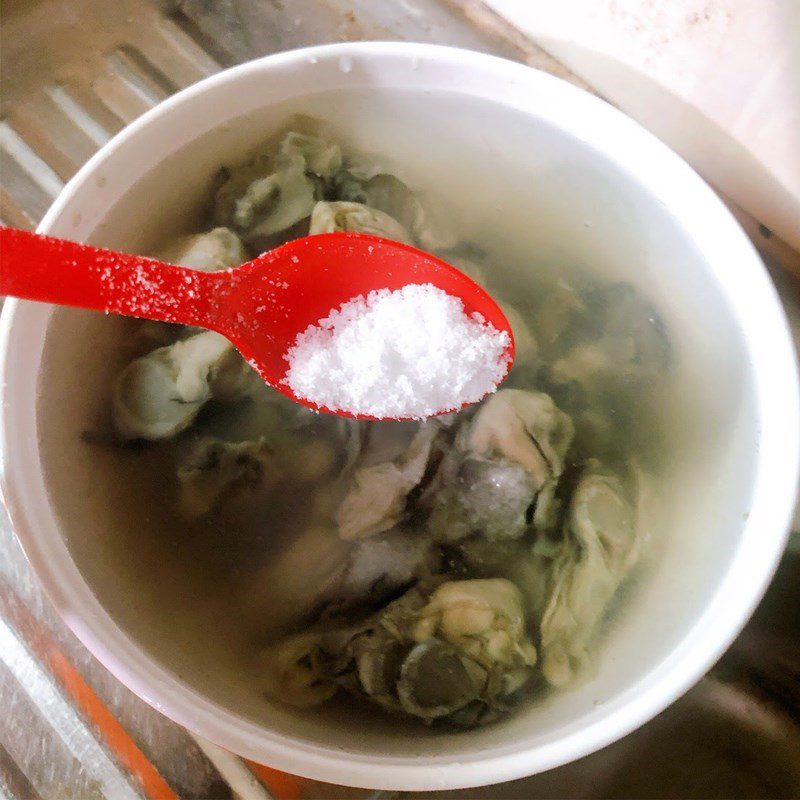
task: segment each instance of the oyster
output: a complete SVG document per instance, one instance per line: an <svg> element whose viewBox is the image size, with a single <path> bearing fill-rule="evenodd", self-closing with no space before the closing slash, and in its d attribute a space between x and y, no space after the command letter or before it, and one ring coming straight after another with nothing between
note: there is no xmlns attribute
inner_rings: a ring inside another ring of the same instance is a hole
<svg viewBox="0 0 800 800"><path fill-rule="evenodd" d="M217 191L215 199L214 218L217 224L233 228L246 243L257 242L291 228L301 221L309 217L317 200L323 196L320 181L332 175L341 163L341 152L337 145L320 138L290 131L283 139L276 154L262 153L249 162L230 171L227 178Z"/></svg>
<svg viewBox="0 0 800 800"><path fill-rule="evenodd" d="M262 653L264 690L268 696L300 708L316 706L331 698L339 688L332 680L322 677L313 665L313 655L319 646L319 637L311 631L284 638Z"/></svg>
<svg viewBox="0 0 800 800"><path fill-rule="evenodd" d="M393 175L385 173L373 174L372 170L365 170L358 165L350 164L347 169L339 173L333 180L333 192L337 200L361 203L386 214L398 223L411 236L408 240L430 251L442 250L453 247L456 243L454 236L445 230L446 227L441 219L432 220L423 208L418 198L405 183Z"/></svg>
<svg viewBox="0 0 800 800"><path fill-rule="evenodd" d="M590 462L582 476L571 499L562 543L557 546L550 570L548 595L540 624L541 632L542 672L552 686L563 686L573 681L589 658L589 646L598 624L618 589L638 555L640 539L635 526L631 503L621 480L596 462Z"/></svg>
<svg viewBox="0 0 800 800"><path fill-rule="evenodd" d="M405 452L393 461L359 468L354 471L351 487L342 501L336 513L339 536L346 540L355 540L388 530L398 525L406 515L409 494L422 483L435 442L442 428L434 421L422 424Z"/></svg>
<svg viewBox="0 0 800 800"><path fill-rule="evenodd" d="M586 299L592 326L585 325L583 330L573 328L571 345L547 370L547 380L556 386L577 385L584 396L584 403L596 406L601 396L630 391L648 381L658 380L664 374L669 364L670 350L663 324L654 310L627 284L616 285L590 293Z"/></svg>
<svg viewBox="0 0 800 800"><path fill-rule="evenodd" d="M571 419L557 408L550 397L540 393L505 388L489 398L480 408L472 421L462 426L456 437L456 447L444 458L437 482L439 489L434 498L430 526L439 539L453 542L478 534L497 541L522 537L532 524L541 527L550 525L555 515L555 487L563 469L564 458L572 438L573 430Z"/></svg>
<svg viewBox="0 0 800 800"><path fill-rule="evenodd" d="M306 171L322 178L330 178L342 167L342 151L338 144L324 137L290 130L281 141L279 149L280 156L289 159L299 156L304 159Z"/></svg>
<svg viewBox="0 0 800 800"><path fill-rule="evenodd" d="M187 518L195 518L211 512L222 502L240 493L265 484L274 483L279 476L274 452L262 437L257 441L231 442L203 436L193 447L187 459L178 469L177 474L180 485L179 510Z"/></svg>
<svg viewBox="0 0 800 800"><path fill-rule="evenodd" d="M513 703L520 689L531 677L537 654L526 630L521 594L511 582L501 579L447 582L434 578L413 588L362 623L331 630L329 626L296 645L294 637L266 652L267 661L272 663L268 688L277 689L283 686L325 687L321 701L334 684L385 709L414 716L426 722L449 718L458 724L478 724L492 719L492 712ZM285 658L286 651L303 655L295 661ZM467 718L453 716L468 709ZM291 661L291 669L287 675L286 661ZM283 678L272 677L277 669ZM301 703L308 698L301 693Z"/></svg>
<svg viewBox="0 0 800 800"><path fill-rule="evenodd" d="M549 396L540 392L508 389L499 391L483 405L468 431L462 445L469 453L486 457L500 456L521 466L528 472L537 489L541 489L545 483L559 477L563 469L564 459L573 435L573 426L569 417L560 411Z"/></svg>
<svg viewBox="0 0 800 800"><path fill-rule="evenodd" d="M475 727L511 711L524 689L540 676L552 687L573 684L585 668L601 624L638 555L642 535L633 519L646 487L590 458L601 454L605 464L629 464L638 423L653 418L639 411L670 366L669 342L658 316L630 285L599 286L548 279L544 270L527 306L501 303L515 336L516 360L507 387L471 408L424 422L368 422L317 415L263 383L220 335L188 326L145 323L130 343L133 360L117 378L113 393L113 421L121 438L159 440L175 437L196 423L199 432L175 442L180 512L197 521L186 530L213 539L223 521L227 533L240 526L245 536L227 541L225 549L246 554L245 563L232 557L242 618L271 644L262 652L263 685L268 696L303 708L318 706L340 691L393 714L432 724ZM213 199L213 229L174 240L158 257L201 271L225 270L293 237L334 231L366 232L428 248L484 285L497 283L489 255L473 242L456 242L430 206L382 165L345 153L324 124L298 116L259 155L224 174ZM261 530L263 508L280 523ZM206 530L197 518L215 513Z"/></svg>
<svg viewBox="0 0 800 800"><path fill-rule="evenodd" d="M213 398L223 401L232 401L245 395L255 375L226 338L214 332L206 331L157 349L129 364L115 379L112 397L113 424L118 434L123 438L157 440L172 437L189 427L205 403Z"/></svg>
<svg viewBox="0 0 800 800"><path fill-rule="evenodd" d="M356 541L339 592L342 598L374 598L391 593L402 587L412 584L421 578L435 573L440 563L439 553L433 541L422 532L406 528L396 528L391 530Z"/></svg>
<svg viewBox="0 0 800 800"><path fill-rule="evenodd" d="M225 227L217 227L208 232L181 237L157 253L160 260L204 272L213 272L237 266L247 262L249 258L242 241L235 232Z"/></svg>
<svg viewBox="0 0 800 800"><path fill-rule="evenodd" d="M521 670L536 664L536 651L527 633L522 595L517 587L506 579L494 578L462 581L451 581L444 583L433 592L428 603L420 612L412 632L415 641L422 642L437 637L449 643L484 667L488 672L500 666Z"/></svg>
<svg viewBox="0 0 800 800"><path fill-rule="evenodd" d="M332 202L320 201L314 206L311 216L309 232L311 235L341 231L351 231L375 235L411 244L411 237L408 231L392 217L382 211L359 203L339 201Z"/></svg>

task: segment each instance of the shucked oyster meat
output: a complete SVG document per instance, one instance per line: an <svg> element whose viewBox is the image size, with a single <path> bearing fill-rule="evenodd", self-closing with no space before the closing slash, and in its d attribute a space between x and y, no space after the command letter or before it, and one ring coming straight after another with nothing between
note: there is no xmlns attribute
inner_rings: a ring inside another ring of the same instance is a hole
<svg viewBox="0 0 800 800"><path fill-rule="evenodd" d="M537 653L528 633L521 592L509 581L503 579L448 581L435 577L411 590L362 623L333 630L328 627L284 640L263 653L269 691L295 692L303 704L322 702L340 687L385 709L414 716L428 723L437 720L484 722L506 707L532 677Z"/></svg>
<svg viewBox="0 0 800 800"><path fill-rule="evenodd" d="M598 624L620 585L637 558L640 544L630 500L631 493L618 477L593 460L586 467L571 498L561 542L556 547L549 575L549 595L541 620L542 671L548 682L555 686L563 686L573 681L589 658L589 647Z"/></svg>
<svg viewBox="0 0 800 800"><path fill-rule="evenodd" d="M417 423L375 423L316 415L263 384L221 335L188 327L144 323L133 340L139 349L114 382L110 407L116 440L147 440L149 448L162 448L173 471L166 479L177 509L189 522L187 537L202 530L224 560L227 542L254 555L235 567L239 585L228 587L260 648L258 667L265 695L280 702L311 709L340 694L429 725L475 726L508 714L530 686L568 687L587 675L606 618L638 557L643 536L638 520L640 471L633 470L632 419L648 403L670 369L668 332L650 305L629 285L599 286L585 277L544 279L523 303L502 291L497 265L476 242L457 240L440 218L447 214L379 164L351 152L319 121L298 117L245 163L224 169L212 198L208 229L177 237L157 256L204 272L233 267L290 238L336 231L369 232L429 249L492 290L512 325L518 352L506 387L468 410Z"/></svg>
<svg viewBox="0 0 800 800"><path fill-rule="evenodd" d="M214 398L223 402L239 399L246 394L255 375L226 338L212 331L205 331L156 350L130 363L116 379L112 399L113 422L118 433L123 438L156 440L170 438L190 427L205 404Z"/></svg>
<svg viewBox="0 0 800 800"><path fill-rule="evenodd" d="M455 443L443 460L439 480L441 487L435 496L431 525L441 540L456 541L476 534L492 540L514 539L523 536L535 522L542 526L552 517L554 489L563 470L564 461L573 433L571 420L557 408L550 397L541 393L514 389L502 389L483 403L472 420L464 423L457 433Z"/></svg>
<svg viewBox="0 0 800 800"><path fill-rule="evenodd" d="M354 540L389 530L399 524L407 512L409 494L422 482L437 438L441 432L441 427L436 421L423 422L406 450L393 461L356 469L353 475L352 485L335 514L340 538Z"/></svg>

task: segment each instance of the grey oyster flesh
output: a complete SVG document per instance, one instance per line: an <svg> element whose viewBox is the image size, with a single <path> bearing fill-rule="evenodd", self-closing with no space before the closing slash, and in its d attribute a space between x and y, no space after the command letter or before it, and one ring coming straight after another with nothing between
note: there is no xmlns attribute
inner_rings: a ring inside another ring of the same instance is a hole
<svg viewBox="0 0 800 800"><path fill-rule="evenodd" d="M497 713L513 705L523 688L535 674L536 652L527 627L521 592L510 581L502 579L449 581L437 576L409 591L358 625L333 628L331 619L316 632L301 634L305 648L298 649L296 636L281 641L262 653L268 688L303 686L307 693L294 703L326 699L339 688L389 711L406 714L429 723L439 720L457 724L468 717L471 725L492 719ZM469 715L457 715L469 707Z"/></svg>
<svg viewBox="0 0 800 800"><path fill-rule="evenodd" d="M145 321L136 331L112 387L106 438L132 452L164 453L170 521L186 525L186 537L212 541L220 557L253 550L252 564L229 559L239 583L225 588L264 647L259 667L265 693L279 702L314 708L340 692L423 723L476 726L505 715L532 683L568 688L589 672L603 630L646 538L639 521L646 476L636 465L641 430L657 419L649 411L669 381L672 357L668 331L650 304L629 284L602 285L586 276L543 276L530 293L511 293L500 278L509 276L476 241L457 239L447 223L448 207L418 192L377 160L349 150L325 122L298 116L245 162L224 167L210 200L206 229L186 230L154 255L202 272L230 269L292 238L336 231L377 234L430 250L489 289L508 316L516 341L516 362L504 388L467 410L417 423L375 423L318 416L264 384L228 341L215 332Z"/></svg>

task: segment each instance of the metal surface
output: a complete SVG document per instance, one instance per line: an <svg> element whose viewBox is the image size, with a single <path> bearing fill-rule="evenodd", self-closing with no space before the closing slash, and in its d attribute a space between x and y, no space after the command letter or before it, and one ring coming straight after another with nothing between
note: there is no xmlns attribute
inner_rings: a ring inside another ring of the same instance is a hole
<svg viewBox="0 0 800 800"><path fill-rule="evenodd" d="M308 44L353 39L407 39L453 44L512 57L574 81L564 68L473 0L186 0L177 3L140 0L4 0L0 76L0 219L8 224L32 228L68 178L101 145L128 122L171 93L223 67L267 53ZM162 798L367 797L370 793L298 780L249 765L206 742L199 741L139 700L107 673L61 624L39 589L0 508L0 798ZM439 797L800 797L800 555L787 555L768 596L751 623L715 669L696 688L642 730L584 760L524 781ZM782 297L797 311L798 286L783 280Z"/></svg>

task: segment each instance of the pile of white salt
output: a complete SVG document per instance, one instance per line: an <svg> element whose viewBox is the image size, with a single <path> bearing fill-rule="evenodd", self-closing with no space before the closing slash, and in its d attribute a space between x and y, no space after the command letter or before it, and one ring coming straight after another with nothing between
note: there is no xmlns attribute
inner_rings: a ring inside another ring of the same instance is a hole
<svg viewBox="0 0 800 800"><path fill-rule="evenodd" d="M301 333L285 356L289 364L284 382L296 396L332 410L381 418L424 418L477 401L496 388L508 370L509 333L498 330L477 314L467 314L461 300L430 284L411 284L394 291L378 290L353 298Z"/></svg>

